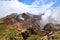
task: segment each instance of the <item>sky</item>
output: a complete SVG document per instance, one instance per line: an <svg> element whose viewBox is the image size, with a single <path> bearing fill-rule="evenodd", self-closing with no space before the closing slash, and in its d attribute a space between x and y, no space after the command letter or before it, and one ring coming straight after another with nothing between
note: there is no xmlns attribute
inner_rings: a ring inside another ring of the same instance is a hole
<svg viewBox="0 0 60 40"><path fill-rule="evenodd" d="M60 21L60 0L0 0L0 18L4 17L13 13L18 13L19 14L25 12L25 13L28 12L32 14L38 15L44 13L44 15L42 16L43 24L44 22L48 23L49 22L53 22L51 20L55 21L56 23L56 21L59 22L60 22L59 19ZM46 22L46 21L47 21L48 22Z"/></svg>

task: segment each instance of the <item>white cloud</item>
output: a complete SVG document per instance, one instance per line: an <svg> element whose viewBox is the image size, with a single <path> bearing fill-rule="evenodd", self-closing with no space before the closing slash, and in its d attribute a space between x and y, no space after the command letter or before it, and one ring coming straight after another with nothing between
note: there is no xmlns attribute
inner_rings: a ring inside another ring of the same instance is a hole
<svg viewBox="0 0 60 40"><path fill-rule="evenodd" d="M45 15L42 16L42 22L41 22L43 27L45 25L48 23L53 23L60 24L60 7L55 7L57 8L53 8L53 10L50 9L45 12Z"/></svg>
<svg viewBox="0 0 60 40"><path fill-rule="evenodd" d="M18 1L16 0L0 0L1 1Z"/></svg>
<svg viewBox="0 0 60 40"><path fill-rule="evenodd" d="M54 15L53 13L52 17L54 20L55 21L59 23L60 23L60 7L56 7L55 11L54 9L53 11Z"/></svg>
<svg viewBox="0 0 60 40"><path fill-rule="evenodd" d="M16 0L15 1L13 0L11 1L0 1L0 16L1 14L0 18L10 14L14 12L18 13L27 12L31 13L36 14L42 13L48 10L50 10L48 9L52 7L51 6L55 3L53 1L45 5L39 6L40 1L41 2L45 2L41 0L35 0L35 3L34 1L32 5L26 5L21 2L19 2Z"/></svg>
<svg viewBox="0 0 60 40"><path fill-rule="evenodd" d="M8 15L12 13L16 13L15 12L17 13L24 12L30 8L28 6L23 4L16 1L0 1L0 18L4 16Z"/></svg>

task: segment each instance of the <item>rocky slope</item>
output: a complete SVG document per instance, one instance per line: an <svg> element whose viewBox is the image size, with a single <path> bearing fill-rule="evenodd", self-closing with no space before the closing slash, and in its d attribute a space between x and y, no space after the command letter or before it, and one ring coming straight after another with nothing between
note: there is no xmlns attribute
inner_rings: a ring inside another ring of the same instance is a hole
<svg viewBox="0 0 60 40"><path fill-rule="evenodd" d="M41 30L40 24L38 23L41 19L41 15L34 15L27 13L18 14L16 13L12 13L12 14L0 19L0 40L47 40L52 37L51 35L55 35L55 33L60 34L59 31L60 33L60 25L56 24L54 24L50 23L45 25L43 30L42 28ZM54 37L55 36L53 36L53 37Z"/></svg>
<svg viewBox="0 0 60 40"><path fill-rule="evenodd" d="M26 38L29 37L31 35L41 35L41 36L45 35L45 33L40 27L40 26L37 21L40 20L41 20L41 15L35 15L31 16L32 14L29 15L29 14L24 13L20 14L14 13L12 14L7 16L3 18L2 19L4 20L0 20L0 25L4 26L2 25L4 25L6 30L4 31L8 30L6 31L10 30L14 30L15 32L15 29L18 35L23 35L21 36L25 39L24 40L28 39ZM11 39L13 40L13 38ZM2 21L3 21L3 22L2 23Z"/></svg>

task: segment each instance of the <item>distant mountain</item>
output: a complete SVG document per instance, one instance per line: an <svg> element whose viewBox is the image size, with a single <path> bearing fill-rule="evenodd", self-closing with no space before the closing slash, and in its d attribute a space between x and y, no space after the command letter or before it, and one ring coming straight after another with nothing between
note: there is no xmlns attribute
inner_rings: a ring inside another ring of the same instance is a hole
<svg viewBox="0 0 60 40"><path fill-rule="evenodd" d="M12 14L5 17L5 19L7 23L7 24L13 22L11 23L22 21L30 18L36 20L36 21L41 20L41 15L34 15L27 13L18 14L16 13L12 13Z"/></svg>

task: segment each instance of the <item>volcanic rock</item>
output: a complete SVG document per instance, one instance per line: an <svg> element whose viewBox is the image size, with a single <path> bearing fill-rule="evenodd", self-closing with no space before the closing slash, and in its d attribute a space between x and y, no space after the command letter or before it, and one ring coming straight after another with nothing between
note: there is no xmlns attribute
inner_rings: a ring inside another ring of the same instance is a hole
<svg viewBox="0 0 60 40"><path fill-rule="evenodd" d="M43 30L47 31L46 32L46 35L50 33L50 32L59 31L60 31L60 24L57 24L50 23L46 24Z"/></svg>
<svg viewBox="0 0 60 40"><path fill-rule="evenodd" d="M41 19L41 15L33 15L31 14L29 15L25 13L20 14L14 13L13 14L6 16L5 19L4 23L8 25L13 24L11 25L16 25L17 29L19 32L19 34L23 34L22 35L25 40L29 35L37 35L37 34L42 36L45 35L45 31L41 29L40 25L38 23ZM25 36L24 37L24 35L25 35Z"/></svg>

